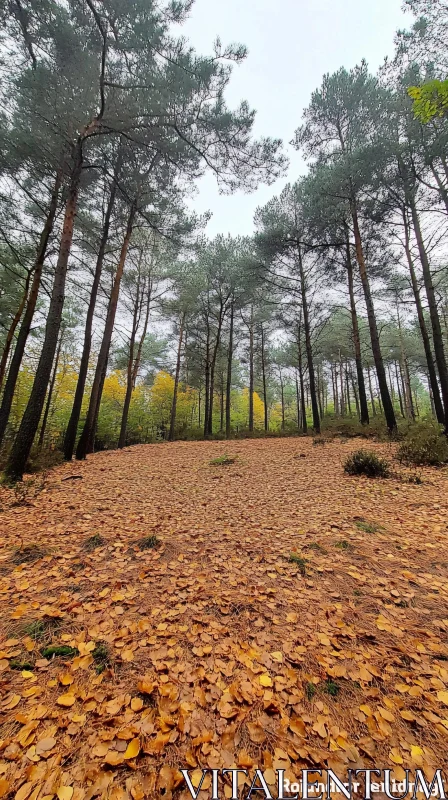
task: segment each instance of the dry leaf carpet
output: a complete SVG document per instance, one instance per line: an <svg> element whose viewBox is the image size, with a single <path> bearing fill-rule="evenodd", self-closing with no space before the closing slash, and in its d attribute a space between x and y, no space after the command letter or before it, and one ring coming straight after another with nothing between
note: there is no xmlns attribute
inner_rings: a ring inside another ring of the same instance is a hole
<svg viewBox="0 0 448 800"><path fill-rule="evenodd" d="M317 448L308 438L220 443L183 443L142 446L98 455L52 470L43 489L37 476L21 490L0 489L0 795L23 800L70 800L190 797L178 769L190 767L196 786L201 767L262 767L269 778L281 767L291 779L303 768L330 766L340 774L359 766L393 767L398 778L405 769L446 767L448 731L448 561L447 470L422 470L420 483L412 483L412 472L394 463L395 476L385 481L351 477L343 473L343 460L360 442L332 443ZM393 459L393 448L374 444L373 449ZM232 463L209 463L227 453Z"/></svg>

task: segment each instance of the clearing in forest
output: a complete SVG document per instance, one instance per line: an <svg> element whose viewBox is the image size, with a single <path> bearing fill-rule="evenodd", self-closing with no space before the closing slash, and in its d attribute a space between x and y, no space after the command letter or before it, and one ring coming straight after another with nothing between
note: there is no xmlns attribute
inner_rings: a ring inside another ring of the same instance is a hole
<svg viewBox="0 0 448 800"><path fill-rule="evenodd" d="M263 768L268 778L280 767L292 778L303 768L329 766L340 774L357 767L390 766L401 779L405 768L424 768L428 775L447 764L448 708L448 643L447 470L421 470L422 483L412 483L412 474L394 463L395 476L383 481L345 476L342 462L360 443L331 443L316 448L309 439L147 445L94 455L84 463L68 464L51 472L41 492L1 490L0 794L17 793L18 800L58 796L62 800L85 800L101 794L113 798L189 797L178 768L226 767ZM393 447L373 444L372 449L393 459Z"/></svg>

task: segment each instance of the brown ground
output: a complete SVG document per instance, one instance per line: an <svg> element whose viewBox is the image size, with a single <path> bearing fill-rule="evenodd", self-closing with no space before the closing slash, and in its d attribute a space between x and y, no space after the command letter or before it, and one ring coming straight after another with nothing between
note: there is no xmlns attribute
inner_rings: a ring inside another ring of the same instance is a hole
<svg viewBox="0 0 448 800"><path fill-rule="evenodd" d="M49 474L45 490L33 496L41 478L21 496L2 488L0 522L0 793L22 800L110 798L189 797L175 769L258 765L267 771L284 767L292 777L305 767L330 766L343 775L349 767L395 767L398 777L405 769L446 767L448 728L448 563L447 470L423 470L421 485L408 483L410 472L395 464L398 476L384 481L347 477L341 462L360 442L313 445L309 438L230 443L183 443L139 447L93 456L84 464L65 465ZM50 644L73 646L80 653L44 659L41 650ZM100 675L91 651L99 641L109 663ZM226 452L239 457L233 465L211 466L208 461ZM155 549L140 549L140 540L153 534L161 541ZM387 445L368 445L392 458ZM307 560L299 564L288 561L292 552Z"/></svg>

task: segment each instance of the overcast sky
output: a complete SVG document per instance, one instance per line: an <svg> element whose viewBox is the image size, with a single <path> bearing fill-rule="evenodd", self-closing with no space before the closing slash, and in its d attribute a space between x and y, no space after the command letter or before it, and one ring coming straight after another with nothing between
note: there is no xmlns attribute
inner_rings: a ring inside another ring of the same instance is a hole
<svg viewBox="0 0 448 800"><path fill-rule="evenodd" d="M408 26L409 20L401 10L402 0L196 0L191 16L182 30L197 50L204 54L211 52L211 45L218 34L224 45L233 42L241 42L249 48L248 60L235 68L227 94L227 101L232 108L245 98L258 111L254 131L256 136L270 136L284 140L291 163L287 177L270 186L262 186L253 194L237 193L231 196L220 196L212 175L207 176L199 183L200 191L193 204L197 212L210 210L213 216L206 229L209 237L217 234L248 235L252 233L254 210L280 191L288 180L294 180L306 169L301 158L288 144L300 122L303 109L308 105L312 91L320 85L322 76L343 66L350 68L365 58L372 70L376 70L386 55L392 55L394 34L397 28Z"/></svg>

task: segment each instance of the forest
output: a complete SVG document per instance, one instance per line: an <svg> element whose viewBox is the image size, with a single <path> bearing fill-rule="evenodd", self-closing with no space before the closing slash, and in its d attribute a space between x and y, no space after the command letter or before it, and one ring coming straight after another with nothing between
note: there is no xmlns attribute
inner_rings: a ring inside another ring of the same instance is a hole
<svg viewBox="0 0 448 800"><path fill-rule="evenodd" d="M401 421L432 420L445 427L448 403L448 276L445 245L448 205L447 127L443 104L445 53L443 2L408 2L416 16L426 13L426 23L396 34L396 55L372 75L366 63L325 76L298 122L291 144L307 158L308 170L256 212L252 236L207 238L207 217L193 212L195 180L210 169L225 193L280 180L288 164L283 144L278 140L252 138L255 113L245 101L233 111L224 102L233 67L246 57L244 46L225 47L218 41L212 54L200 57L176 32L192 5L179 1L162 8L145 2L31 2L4 4L1 140L0 261L1 404L0 429L5 474L16 480L33 461L84 459L89 452L166 439L305 433L345 420L395 431Z"/></svg>
<svg viewBox="0 0 448 800"><path fill-rule="evenodd" d="M323 75L285 138L257 135L257 112L246 99L233 106L227 99L249 54L245 46L216 40L202 56L184 33L194 12L194 0L0 0L0 798L6 800L253 800L320 799L303 784L337 776L342 785L360 772L360 792L328 791L326 800L446 798L448 706L448 0L402 0L408 25L395 33L391 54L372 70L365 59ZM265 189L248 234L210 233L212 211L198 212L201 181L209 176L232 202ZM301 8L323 16L321 0L299 0ZM257 23L267 37L270 18L261 0ZM385 769L386 779L370 792L370 772Z"/></svg>

